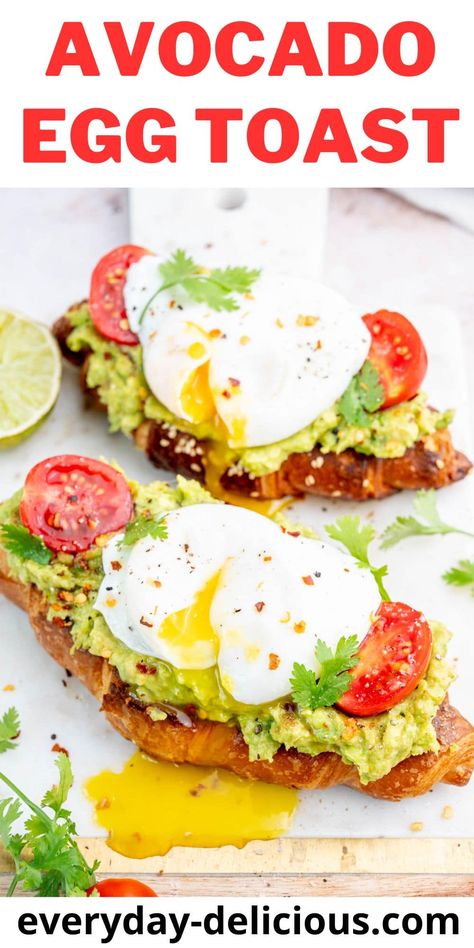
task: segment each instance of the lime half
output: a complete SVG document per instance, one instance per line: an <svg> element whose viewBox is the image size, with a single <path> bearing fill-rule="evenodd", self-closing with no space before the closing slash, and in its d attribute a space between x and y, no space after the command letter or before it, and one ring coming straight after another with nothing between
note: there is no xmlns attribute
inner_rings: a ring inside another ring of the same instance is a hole
<svg viewBox="0 0 474 948"><path fill-rule="evenodd" d="M13 446L28 436L44 421L56 402L59 392L61 377L61 360L58 345L47 327L14 312L0 309L0 448Z"/></svg>

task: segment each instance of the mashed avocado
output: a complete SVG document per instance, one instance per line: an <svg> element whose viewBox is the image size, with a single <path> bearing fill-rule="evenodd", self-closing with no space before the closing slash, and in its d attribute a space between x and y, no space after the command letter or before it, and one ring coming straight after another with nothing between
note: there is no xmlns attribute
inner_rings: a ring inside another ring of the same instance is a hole
<svg viewBox="0 0 474 948"><path fill-rule="evenodd" d="M223 689L215 669L200 671L179 670L156 658L134 652L112 635L103 617L93 608L102 578L102 549L95 545L91 550L75 556L68 554L54 555L50 563L44 566L8 553L10 573L22 582L36 584L49 602L49 617L68 623L75 649L83 649L104 658L116 668L121 678L144 705L153 721L165 718L167 706L193 706L202 717L239 726L249 749L250 758L270 760L281 746L313 755L332 750L358 769L362 783L373 781L388 773L400 760L429 750L437 752L438 745L432 721L454 677L453 669L445 660L449 633L440 623L431 623L433 638L432 658L425 676L411 695L390 711L368 718L349 717L334 707L303 711L287 701L259 707L239 705ZM213 500L198 483L178 477L176 489L158 481L146 486L129 481L137 513L148 513L154 516L180 506ZM18 509L21 496L21 491L0 506L0 523L19 523Z"/></svg>
<svg viewBox="0 0 474 948"><path fill-rule="evenodd" d="M401 457L418 440L448 426L452 418L452 411L440 413L426 406L426 395L420 394L412 400L388 409L374 412L368 427L363 429L347 425L341 415L337 403L328 409L304 429L275 444L245 449L229 450L227 465L238 464L252 475L261 476L277 470L290 454L307 452L317 444L324 453L332 452L339 453L351 447L361 453L383 458ZM177 418L151 394L143 372L141 346L122 347L106 340L97 333L90 318L89 307L85 304L68 315L74 328L68 337L68 345L74 353L86 348L91 352L87 373L87 385L98 390L100 399L107 408L111 431L120 430L129 435L146 419L163 422L193 435L200 440L216 440L216 431L211 423L193 424Z"/></svg>

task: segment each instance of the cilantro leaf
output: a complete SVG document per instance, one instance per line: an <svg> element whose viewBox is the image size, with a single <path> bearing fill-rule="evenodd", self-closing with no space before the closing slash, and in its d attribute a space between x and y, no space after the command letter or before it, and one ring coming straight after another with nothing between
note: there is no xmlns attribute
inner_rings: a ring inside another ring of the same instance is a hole
<svg viewBox="0 0 474 948"><path fill-rule="evenodd" d="M0 801L0 840L7 851L12 837L12 829L15 822L20 818L22 814L20 801L9 798Z"/></svg>
<svg viewBox="0 0 474 948"><path fill-rule="evenodd" d="M57 757L55 762L59 773L59 783L53 786L50 790L46 791L41 803L42 807L48 807L53 810L56 816L62 812L62 808L67 799L68 795L73 783L73 778L71 764L68 756L64 753L60 753Z"/></svg>
<svg viewBox="0 0 474 948"><path fill-rule="evenodd" d="M357 635L342 637L337 644L335 652L330 649L325 642L319 639L316 646L315 653L320 669L319 679L317 679L314 671L299 663L294 662L291 681L292 696L300 707L315 710L320 707L329 707L336 703L349 688L352 678L350 671L358 662L357 652L358 648Z"/></svg>
<svg viewBox="0 0 474 948"><path fill-rule="evenodd" d="M157 520L149 516L142 515L129 522L125 531L123 542L124 546L131 546L146 536L163 540L167 539L168 535L167 524L163 521L167 514L162 514Z"/></svg>
<svg viewBox="0 0 474 948"><path fill-rule="evenodd" d="M186 291L188 296L196 302L206 303L212 309L216 311L234 311L238 309L238 303L230 293L228 289L215 282L209 277L197 277L193 279L187 279L182 282L182 286Z"/></svg>
<svg viewBox="0 0 474 948"><path fill-rule="evenodd" d="M234 292L240 294L244 294L250 292L253 285L260 275L260 270L256 269L251 270L245 267L227 267L223 269L218 268L211 270L210 279L225 287L230 292Z"/></svg>
<svg viewBox="0 0 474 948"><path fill-rule="evenodd" d="M0 802L0 837L6 850L12 858L15 866L15 874L7 894L11 896L19 883L25 891L35 892L40 896L64 896L82 894L95 883L95 873L98 863L89 866L79 849L75 839L76 829L69 810L63 808L72 782L72 774L69 760L65 754L59 754L55 762L59 772L59 784L45 794L41 808L33 802L1 772L0 778L13 792L16 798L9 798ZM26 820L24 834L13 833L14 823L23 815L20 800L31 810L31 816ZM53 815L48 815L47 809L51 810Z"/></svg>
<svg viewBox="0 0 474 948"><path fill-rule="evenodd" d="M417 492L413 504L416 516L400 516L391 524L387 526L382 535L380 547L383 549L387 549L397 544L402 540L412 536L421 535L442 535L454 533L470 536L474 536L474 534L442 521L437 509L436 490L421 490Z"/></svg>
<svg viewBox="0 0 474 948"><path fill-rule="evenodd" d="M354 377L342 396L339 402L339 410L345 422L350 425L354 425L359 428L367 426L368 422L368 417L360 402L357 377Z"/></svg>
<svg viewBox="0 0 474 948"><path fill-rule="evenodd" d="M16 745L13 743L14 739L18 737L20 730L20 720L16 708L12 707L6 711L0 720L0 754L10 749L13 749Z"/></svg>
<svg viewBox="0 0 474 948"><path fill-rule="evenodd" d="M253 284L259 278L260 270L240 267L215 268L209 271L195 262L183 249L177 249L170 258L159 265L159 272L163 282L146 304L139 318L140 323L156 297L165 290L180 286L191 300L204 304L216 311L233 311L238 309L238 303L233 294L241 295L249 292Z"/></svg>
<svg viewBox="0 0 474 948"><path fill-rule="evenodd" d="M37 563L44 565L48 564L52 558L52 554L41 538L33 534L24 526L12 524L3 524L0 529L0 540L5 549L12 553L16 556L23 560L32 560Z"/></svg>
<svg viewBox="0 0 474 948"><path fill-rule="evenodd" d="M360 372L357 377L360 391L360 398L363 406L368 412L372 413L379 409L385 400L385 393L378 373L372 362L367 360L364 364Z"/></svg>
<svg viewBox="0 0 474 948"><path fill-rule="evenodd" d="M352 425L363 428L370 424L369 414L378 410L382 405L385 399L385 394L376 369L370 361L366 361L358 374L354 376L339 402L339 409L346 423Z"/></svg>
<svg viewBox="0 0 474 948"><path fill-rule="evenodd" d="M460 587L470 587L470 592L474 597L474 561L466 559L459 561L458 565L445 572L442 577L448 584Z"/></svg>
<svg viewBox="0 0 474 948"><path fill-rule="evenodd" d="M387 565L376 567L370 563L368 548L376 534L374 528L369 524L362 525L359 517L347 515L338 519L334 524L325 526L325 530L332 539L342 544L356 561L358 566L370 570L378 587L382 600L391 601L383 583L383 579L388 573Z"/></svg>
<svg viewBox="0 0 474 948"><path fill-rule="evenodd" d="M184 250L178 249L169 259L160 264L159 271L166 286L173 286L179 284L185 279L199 275L202 271L190 256L188 256Z"/></svg>

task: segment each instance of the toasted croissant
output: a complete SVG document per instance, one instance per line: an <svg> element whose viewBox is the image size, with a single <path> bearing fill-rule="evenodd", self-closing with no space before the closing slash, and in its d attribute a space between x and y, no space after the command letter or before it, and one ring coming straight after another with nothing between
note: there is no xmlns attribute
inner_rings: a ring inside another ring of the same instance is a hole
<svg viewBox="0 0 474 948"><path fill-rule="evenodd" d="M474 729L449 703L447 696L433 720L441 750L408 758L397 765L384 777L365 785L361 785L356 767L346 764L336 753L323 753L313 757L294 750L279 749L272 761L250 761L247 746L238 728L185 715L169 716L164 721L152 721L144 706L133 697L127 685L121 681L116 670L104 659L82 650L71 651L72 639L68 628L60 618L52 621L47 620L47 602L35 586L24 586L8 577L5 555L0 552L0 592L28 612L31 624L39 642L58 663L82 681L101 703L101 708L114 728L152 758L174 762L222 767L242 776L298 788L322 789L339 784L344 784L372 796L393 801L426 793L438 782L459 785L467 783L474 767Z"/></svg>
<svg viewBox="0 0 474 948"><path fill-rule="evenodd" d="M454 449L449 431L445 429L423 438L398 458L378 458L348 449L339 454L331 453L324 454L315 446L311 451L291 454L276 472L255 478L244 471L227 470L220 478L223 489L259 499L271 499L306 493L329 497L340 497L355 500L380 499L402 489L440 488L464 478L473 466L467 457ZM154 421L147 420L138 427L134 434L135 443L157 467L206 482L206 471L209 461L209 442L199 441L192 436ZM67 339L72 327L66 315L55 322L53 331L66 358L77 365L82 365L81 384L94 407L103 410L98 393L87 386L87 350L73 352L68 348Z"/></svg>

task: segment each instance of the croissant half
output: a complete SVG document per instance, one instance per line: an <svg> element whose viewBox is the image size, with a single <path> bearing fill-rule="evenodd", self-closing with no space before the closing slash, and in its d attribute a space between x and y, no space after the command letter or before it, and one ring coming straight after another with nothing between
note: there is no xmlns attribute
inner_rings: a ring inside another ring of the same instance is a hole
<svg viewBox="0 0 474 948"><path fill-rule="evenodd" d="M152 758L178 763L186 763L225 768L241 776L297 788L323 789L339 784L347 785L373 797L394 801L428 792L436 783L443 782L460 786L467 783L474 767L474 729L449 702L447 696L438 710L434 723L440 747L438 754L431 752L408 758L397 765L384 777L365 785L360 784L357 768L344 763L337 754L326 752L313 757L293 750L280 749L271 761L250 761L247 746L237 727L190 717L186 724L169 715L164 721L152 721L143 705L139 703L119 677L117 672L106 660L82 650L72 651L72 637L60 618L49 622L47 602L35 586L24 586L8 577L5 556L0 552L0 592L27 612L38 641L58 664L76 676L97 698L108 720L117 731Z"/></svg>
<svg viewBox="0 0 474 948"><path fill-rule="evenodd" d="M221 485L225 490L258 499L275 499L303 493L356 500L379 499L403 489L440 488L464 478L471 469L471 463L466 456L454 448L449 431L445 429L428 436L418 442L398 458L380 458L359 453L351 448L340 453L323 453L315 446L312 451L291 454L276 472L254 478L244 471L228 470L221 475ZM155 466L206 483L211 444L154 421L146 420L134 431L134 439L137 447L146 453ZM72 352L67 345L67 339L72 327L66 315L55 322L53 330L63 353L71 363L82 366L81 383L94 408L105 410L96 391L87 386L87 350Z"/></svg>

